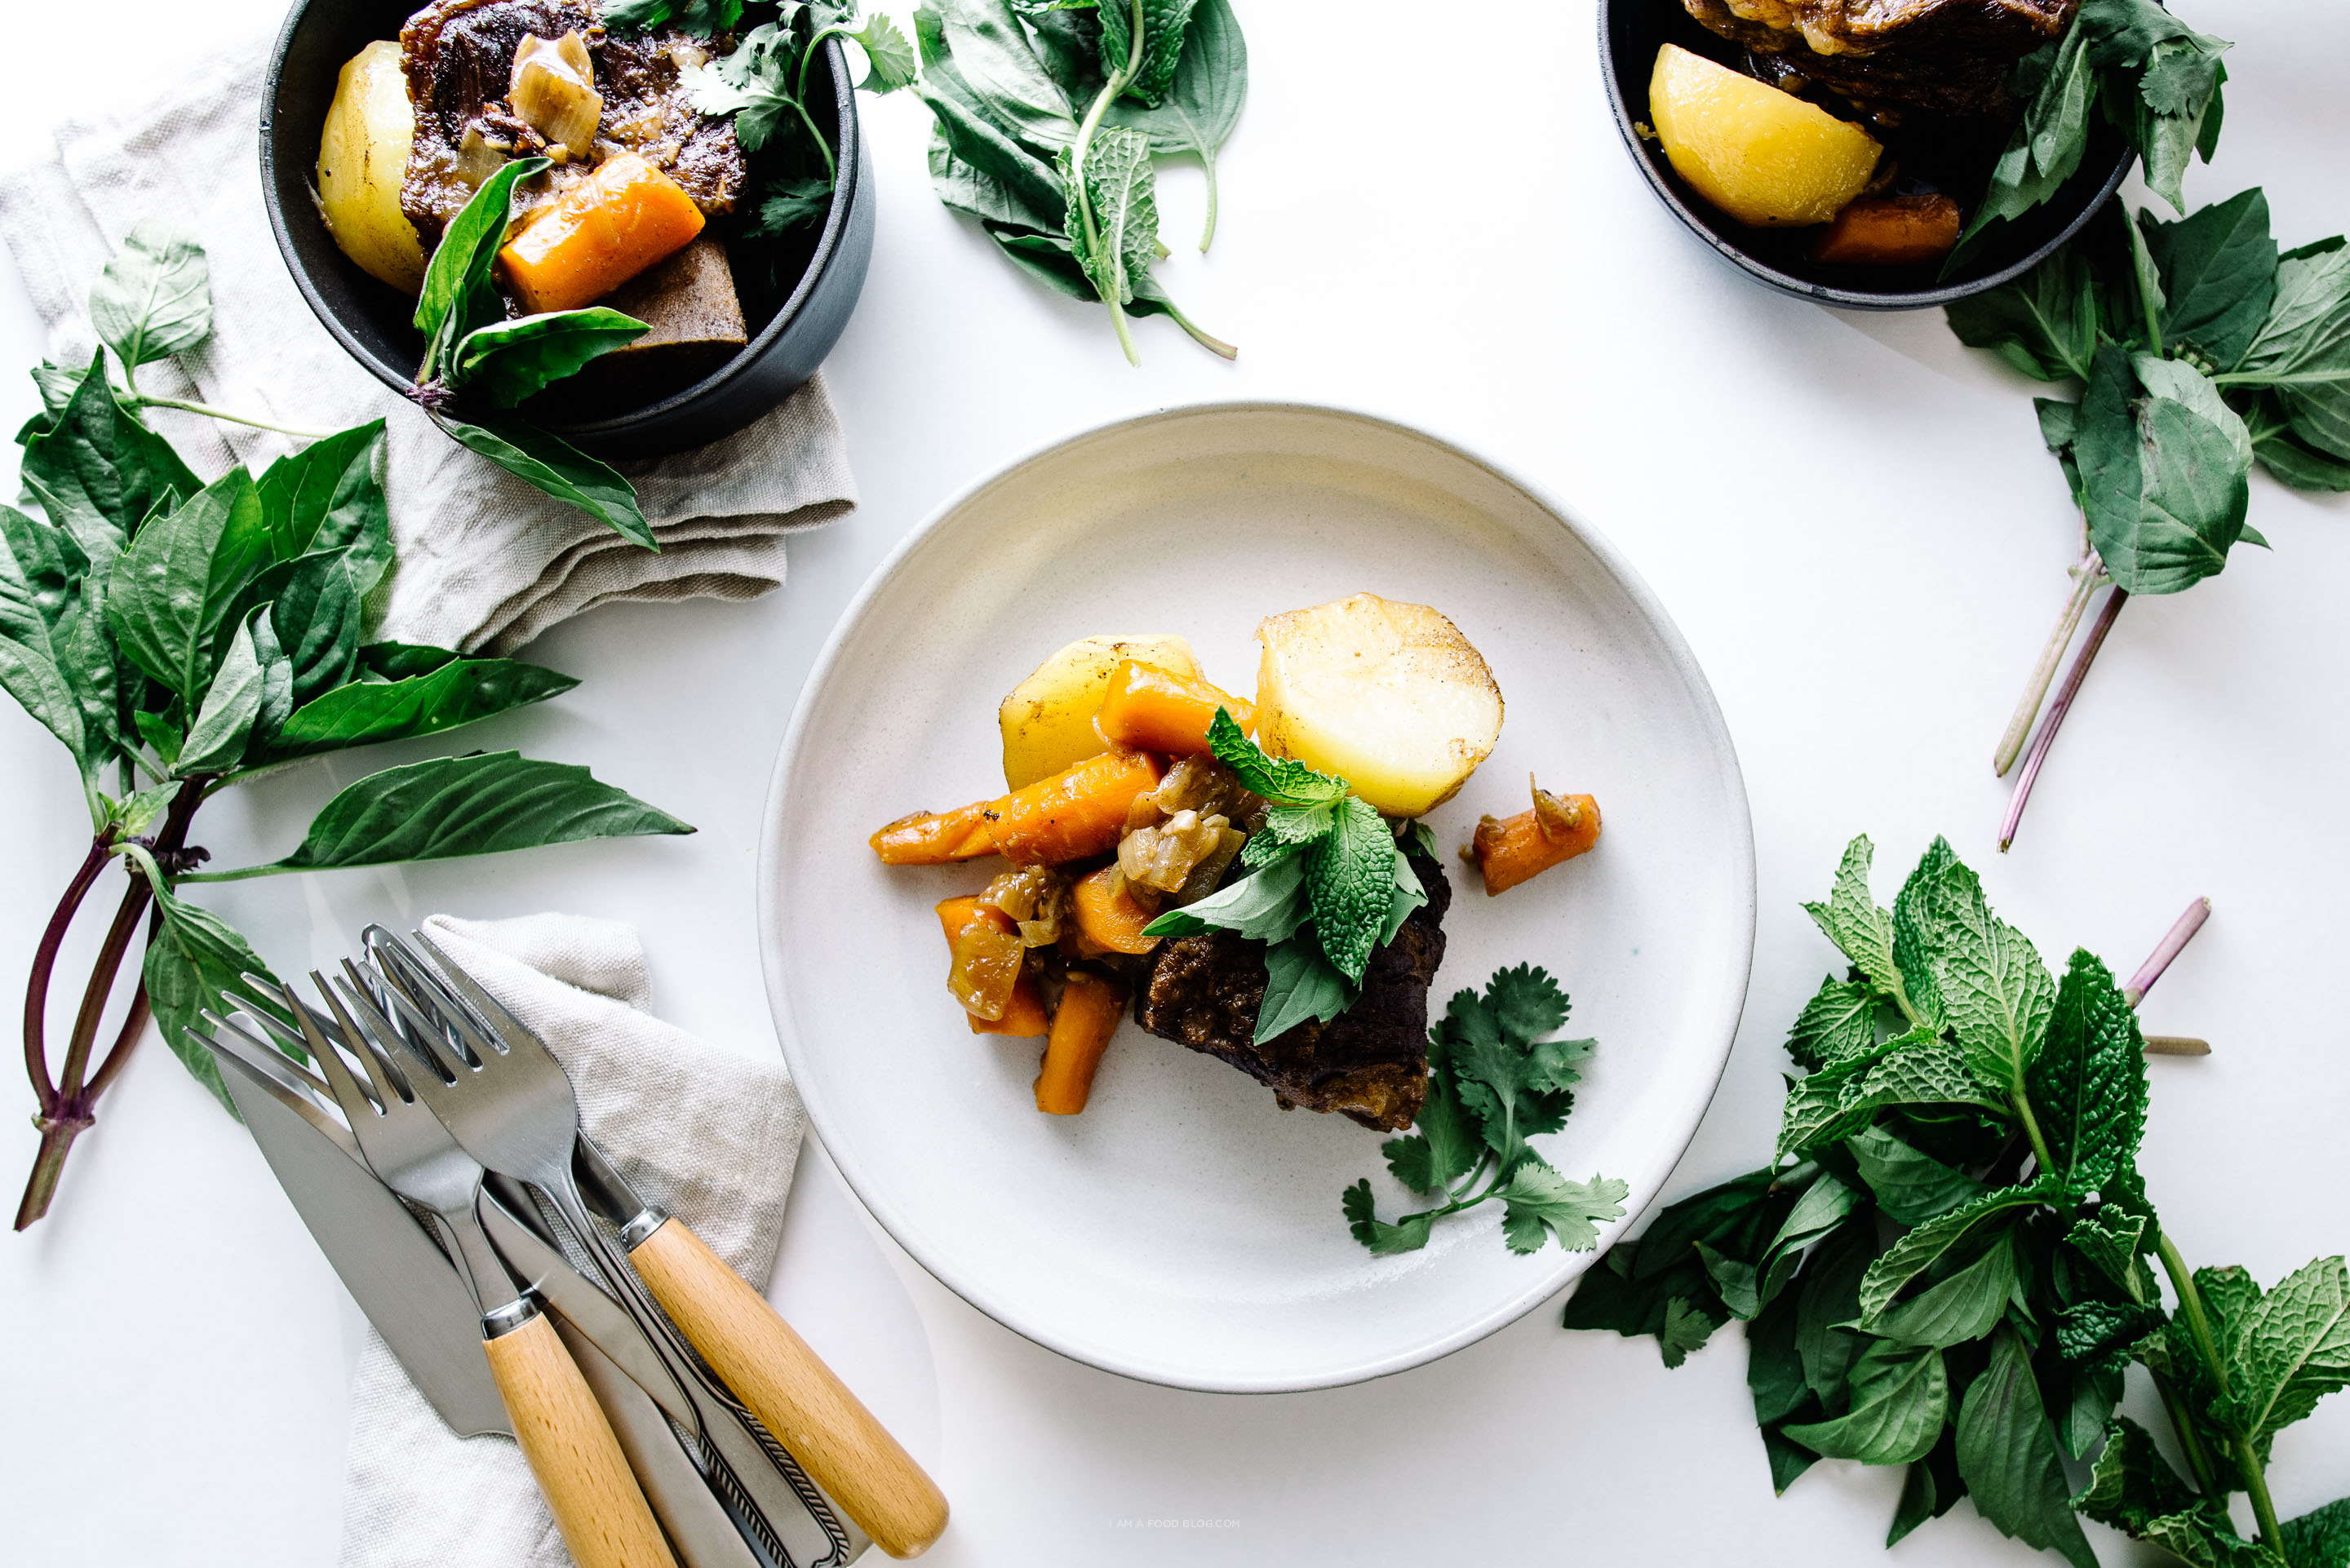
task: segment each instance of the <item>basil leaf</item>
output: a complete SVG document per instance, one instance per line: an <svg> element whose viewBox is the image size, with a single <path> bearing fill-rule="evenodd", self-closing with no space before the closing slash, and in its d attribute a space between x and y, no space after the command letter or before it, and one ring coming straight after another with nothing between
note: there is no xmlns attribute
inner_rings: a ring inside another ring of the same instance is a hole
<svg viewBox="0 0 2350 1568"><path fill-rule="evenodd" d="M1986 229L1994 222L2017 217L2051 198L2077 168L2085 144L2090 110L2098 95L2098 77L2088 57L2088 33L2078 16L2060 39L2020 59L2014 68L2017 96L2028 96L2027 104L1992 171L1988 190L1941 270L1946 278L1965 261Z"/></svg>
<svg viewBox="0 0 2350 1568"><path fill-rule="evenodd" d="M166 219L140 219L126 238L121 251L107 262L88 297L89 315L96 332L129 370L192 348L210 335L212 321L207 264L202 247Z"/></svg>
<svg viewBox="0 0 2350 1568"><path fill-rule="evenodd" d="M1200 248L1204 253L1213 237L1217 212L1216 154L1237 124L1248 86L1246 44L1228 0L1199 0L1191 16L1171 85L1156 107L1146 107L1123 98L1109 108L1103 123L1143 131L1156 154L1197 156L1207 175L1207 215Z"/></svg>
<svg viewBox="0 0 2350 1568"><path fill-rule="evenodd" d="M1852 1403L1847 1413L1831 1420L1782 1427L1783 1436L1826 1458L1847 1459L1881 1466L1922 1459L1934 1445L1947 1418L1950 1398L1948 1377L1939 1350L1910 1348L1878 1340L1866 1345L1854 1364L1850 1375Z"/></svg>
<svg viewBox="0 0 2350 1568"><path fill-rule="evenodd" d="M270 615L255 615L250 622L255 652L262 667L263 685L260 703L253 727L252 743L247 752L265 751L295 709L293 666L277 638Z"/></svg>
<svg viewBox="0 0 2350 1568"><path fill-rule="evenodd" d="M234 610L246 586L268 560L269 541L257 491L249 474L240 465L142 531L111 565L106 612L119 644L134 662L181 701L187 711L195 711L217 666L219 633Z"/></svg>
<svg viewBox="0 0 2350 1568"><path fill-rule="evenodd" d="M492 323L475 329L458 343L447 369L451 386L477 387L494 407L510 408L556 380L573 374L594 358L650 331L650 325L606 306L543 313Z"/></svg>
<svg viewBox="0 0 2350 1568"><path fill-rule="evenodd" d="M512 751L435 759L371 774L342 790L317 814L299 847L279 861L231 872L200 874L186 880L217 880L289 871L328 869L494 853L603 836L692 833L691 826L593 777L587 768L527 759Z"/></svg>
<svg viewBox="0 0 2350 1568"><path fill-rule="evenodd" d="M1915 1227L1980 1197L1986 1189L1981 1182L1914 1148L1884 1127L1872 1127L1848 1141L1860 1175L1881 1209L1898 1223ZM2064 1003L2060 987L2059 1007Z"/></svg>
<svg viewBox="0 0 2350 1568"><path fill-rule="evenodd" d="M1014 138L1032 151L1046 157L1075 140L1078 123L1069 100L1036 56L1019 18L1005 0L939 0L934 8L940 23L939 41L958 77ZM925 75L938 75L936 63Z"/></svg>
<svg viewBox="0 0 2350 1568"><path fill-rule="evenodd" d="M1860 1202L1860 1195L1833 1176L1824 1174L1804 1190L1769 1244L1765 1256L1801 1249L1840 1225Z"/></svg>
<svg viewBox="0 0 2350 1568"><path fill-rule="evenodd" d="M1139 14L1143 32L1140 65L1128 83L1123 93L1149 106L1156 106L1175 77L1195 0L1103 0L1097 9L1102 25L1101 64L1105 78L1124 74L1132 57L1133 35Z"/></svg>
<svg viewBox="0 0 2350 1568"><path fill-rule="evenodd" d="M29 372L36 382L44 411L27 427L28 431L46 430L64 410L81 383L81 374L43 358ZM20 445L26 437L19 436Z"/></svg>
<svg viewBox="0 0 2350 1568"><path fill-rule="evenodd" d="M196 494L204 486L165 441L120 407L99 356L96 358L52 428L26 441L22 475L54 523L71 533L85 554L94 559L114 555L150 515Z"/></svg>
<svg viewBox="0 0 2350 1568"><path fill-rule="evenodd" d="M1915 1228L1899 1239L1869 1266L1859 1291L1858 1306L1863 1322L1881 1315L1901 1291L1988 1222L2011 1225L2019 1210L2054 1201L2064 1194L2061 1178L2044 1174L2025 1184L2001 1189Z"/></svg>
<svg viewBox="0 0 2350 1568"><path fill-rule="evenodd" d="M2087 260L2070 244L2019 279L1945 306L1947 324L1964 345L1991 350L2018 371L2046 382L2087 378L2098 339L2099 323L2093 276Z"/></svg>
<svg viewBox="0 0 2350 1568"><path fill-rule="evenodd" d="M2226 377L2223 385L2273 389L2291 417L2295 436L2334 458L2350 459L2350 249L2306 250L2280 258L2274 302L2267 318L2238 369Z"/></svg>
<svg viewBox="0 0 2350 1568"><path fill-rule="evenodd" d="M918 89L935 118L929 159L934 191L944 203L982 218L1055 233L1063 228L1066 208L1066 188L1053 161L1026 146L986 111L983 102L949 62L930 67Z"/></svg>
<svg viewBox="0 0 2350 1568"><path fill-rule="evenodd" d="M271 628L289 670L292 701L296 706L349 680L355 670L364 609L344 551L320 550L276 566L258 576L244 595L247 605L267 604Z"/></svg>
<svg viewBox="0 0 2350 1568"><path fill-rule="evenodd" d="M2276 394L2265 391L2255 400L2244 421L2258 461L2278 480L2290 487L2305 491L2334 492L2350 490L2350 463L2310 446L2294 434Z"/></svg>
<svg viewBox="0 0 2350 1568"><path fill-rule="evenodd" d="M380 476L385 462L386 443L383 421L378 420L324 438L273 462L256 481L275 559L285 563L314 551L347 550L354 585L362 594L372 588L391 565L388 508Z"/></svg>
<svg viewBox="0 0 2350 1568"><path fill-rule="evenodd" d="M358 663L366 670L392 681L427 674L463 656L452 649L390 641L362 645L358 651Z"/></svg>
<svg viewBox="0 0 2350 1568"><path fill-rule="evenodd" d="M491 275L492 264L507 231L513 186L551 167L548 160L534 157L506 162L489 177L446 227L427 267L412 323L432 345L453 344L470 329L504 315ZM428 369L439 371L442 358L428 352Z"/></svg>
<svg viewBox="0 0 2350 1568"><path fill-rule="evenodd" d="M56 628L70 601L78 577L71 571L78 556L63 532L47 528L12 508L0 505L0 685L68 749L86 778L93 771L92 748L86 734L81 703L55 640Z"/></svg>
<svg viewBox="0 0 2350 1568"><path fill-rule="evenodd" d="M1161 914L1144 929L1146 936L1188 936L1213 929L1227 929L1250 940L1280 941L1291 935L1309 916L1304 857L1292 855L1191 904Z"/></svg>
<svg viewBox="0 0 2350 1568"><path fill-rule="evenodd" d="M1911 1298L1861 1319L1860 1329L1898 1344L1941 1348L1984 1337L1999 1323L2019 1282L2012 1233L2002 1234L1981 1257Z"/></svg>
<svg viewBox="0 0 2350 1568"><path fill-rule="evenodd" d="M506 659L457 659L423 675L386 683L353 683L328 691L295 710L277 732L268 749L272 760L437 733L560 694L578 684L576 679L536 665Z"/></svg>
<svg viewBox="0 0 2350 1568"><path fill-rule="evenodd" d="M2275 296L2279 254L2270 233L2270 213L2263 192L2255 187L2175 223L2163 223L2146 212L2138 214L2138 225L2146 246L2160 274L2166 301L2166 350L2190 344L2221 368L2232 368L2244 357L2268 316Z"/></svg>
<svg viewBox="0 0 2350 1568"><path fill-rule="evenodd" d="M262 706L265 672L248 626L240 623L175 762L174 772L180 775L224 773L233 768L244 753Z"/></svg>
<svg viewBox="0 0 2350 1568"><path fill-rule="evenodd" d="M2039 1548L2054 1549L2078 1568L2096 1568L2096 1560L2074 1515L2060 1455L2025 1347L2013 1329L2002 1326L1994 1337L1990 1366L1968 1386L1956 1422L1958 1467L1980 1513L2003 1533Z"/></svg>
<svg viewBox="0 0 2350 1568"><path fill-rule="evenodd" d="M147 997L163 1041L194 1077L234 1116L235 1110L221 1083L218 1066L199 1032L201 1010L225 1012L232 1003L284 1016L283 1002L245 981L247 973L275 982L269 970L241 935L212 912L158 888L154 897L164 919L145 954L143 971Z"/></svg>
<svg viewBox="0 0 2350 1568"><path fill-rule="evenodd" d="M435 412L432 419L446 433L547 494L578 506L637 545L656 552L660 548L629 483L614 469L552 434L516 418L471 423Z"/></svg>
<svg viewBox="0 0 2350 1568"><path fill-rule="evenodd" d="M2249 437L2231 414L2225 428L2188 402L2158 393L2132 405L2137 378L2120 349L2102 348L2081 409L2076 454L2082 474L2090 535L2116 583L2134 593L2178 593L2223 568L2227 553L2241 535L2249 504Z"/></svg>
<svg viewBox="0 0 2350 1568"><path fill-rule="evenodd" d="M1327 1023L1352 1005L1357 993L1354 985L1324 956L1310 929L1301 929L1269 947L1264 957L1268 980L1252 1038L1258 1045L1276 1038L1309 1020Z"/></svg>

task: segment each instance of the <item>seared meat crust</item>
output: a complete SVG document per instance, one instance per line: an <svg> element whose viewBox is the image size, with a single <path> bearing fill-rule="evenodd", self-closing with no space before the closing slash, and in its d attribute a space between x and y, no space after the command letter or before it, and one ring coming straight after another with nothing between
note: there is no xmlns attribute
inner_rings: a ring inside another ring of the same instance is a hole
<svg viewBox="0 0 2350 1568"><path fill-rule="evenodd" d="M603 106L596 159L616 150L637 152L678 182L706 214L730 211L740 197L748 170L731 119L704 119L691 106L681 84L681 57L689 61L712 53L710 46L672 29L630 38L606 36L593 6L579 0L436 0L411 16L400 34L404 71L416 119L415 138L402 188L402 208L430 252L476 187L459 173L460 153L469 128L516 157L545 152L541 140L505 104L515 51L526 36L553 39L577 30L588 46ZM542 190L522 198L525 209L550 198L593 163L584 161L554 171Z"/></svg>
<svg viewBox="0 0 2350 1568"><path fill-rule="evenodd" d="M2079 0L1682 0L1688 13L1709 30L1746 47L1790 88L1795 77L1827 87L1886 124L1898 123L1903 109L1919 109L1955 119L2011 119L2018 109L2003 82L2012 62L2059 36L2069 23Z"/></svg>
<svg viewBox="0 0 2350 1568"><path fill-rule="evenodd" d="M1376 1130L1399 1131L1410 1126L1426 1099L1429 987L1446 947L1440 923L1452 898L1449 882L1436 861L1414 853L1410 860L1430 898L1405 920L1394 941L1372 953L1357 1005L1326 1025L1307 1022L1259 1046L1251 1041L1266 983L1265 944L1220 930L1163 941L1153 955L1144 981L1137 990L1137 1020L1146 1031L1226 1061L1274 1089L1280 1106L1338 1113Z"/></svg>

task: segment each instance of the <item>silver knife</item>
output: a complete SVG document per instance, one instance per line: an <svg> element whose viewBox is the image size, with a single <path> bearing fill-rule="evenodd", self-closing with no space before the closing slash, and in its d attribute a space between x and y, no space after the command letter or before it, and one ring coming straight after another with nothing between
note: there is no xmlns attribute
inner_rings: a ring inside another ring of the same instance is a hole
<svg viewBox="0 0 2350 1568"><path fill-rule="evenodd" d="M241 1049L233 1026L213 1019L231 1040L213 1042L224 1083L269 1166L338 1275L428 1401L460 1435L510 1434L507 1417L481 1346L477 1309L448 1260L405 1206L366 1168L348 1128L310 1101L296 1067L265 1049ZM767 1563L746 1544L744 1529L721 1502L650 1397L621 1371L598 1337L579 1324L557 1325L686 1568L792 1568L788 1563ZM569 1278L559 1289L577 1305L577 1288L597 1291L550 1251L553 1268ZM631 1323L618 1349L643 1342Z"/></svg>

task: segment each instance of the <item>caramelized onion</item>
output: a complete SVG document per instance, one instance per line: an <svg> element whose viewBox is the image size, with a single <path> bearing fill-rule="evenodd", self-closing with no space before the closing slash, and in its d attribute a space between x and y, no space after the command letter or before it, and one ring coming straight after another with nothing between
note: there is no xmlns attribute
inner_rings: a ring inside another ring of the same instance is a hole
<svg viewBox="0 0 2350 1568"><path fill-rule="evenodd" d="M593 66L581 34L576 28L556 41L527 35L515 55L509 94L513 112L548 142L548 154L559 163L586 152L593 144L602 110L602 99L593 86Z"/></svg>

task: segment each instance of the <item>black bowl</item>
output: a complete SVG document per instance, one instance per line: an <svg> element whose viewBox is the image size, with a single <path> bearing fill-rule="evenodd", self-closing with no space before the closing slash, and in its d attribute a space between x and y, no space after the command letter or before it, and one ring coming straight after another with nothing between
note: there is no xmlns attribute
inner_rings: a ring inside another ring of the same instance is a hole
<svg viewBox="0 0 2350 1568"><path fill-rule="evenodd" d="M599 456L618 458L657 456L708 443L750 424L809 379L841 335L861 291L873 245L875 195L845 54L837 40L827 42L828 72L812 88L811 111L835 119L839 179L821 231L804 230L774 241L773 286L761 286L758 268L745 268L740 244L730 246L751 341L714 371L684 386L654 387L585 410L560 402L561 384L525 407L537 422ZM278 36L264 85L260 148L265 198L281 254L305 299L328 331L366 368L395 391L410 389L425 345L412 326L413 300L362 271L337 248L318 213L313 182L320 137L341 66L371 40L392 38L422 0L298 0Z"/></svg>
<svg viewBox="0 0 2350 1568"><path fill-rule="evenodd" d="M1672 170L1660 147L1637 135L1633 122L1648 120L1648 86L1659 47L1671 44L1740 70L1744 50L1698 24L1677 0L1603 0L1599 9L1600 51L1610 106L1626 146L1654 192L1715 254L1755 279L1786 293L1833 306L1893 310L1938 306L1991 289L2028 271L2074 235L2116 190L2131 168L2134 152L2104 117L2095 117L2080 166L2048 202L1999 226L1952 276L1942 278L1938 263L1908 267L1827 266L1809 260L1810 229L1758 229L1739 223L1695 194ZM1992 145L1960 150L1928 148L1923 165L1905 156L1904 173L1920 172L1970 213L1986 185L1999 149Z"/></svg>

